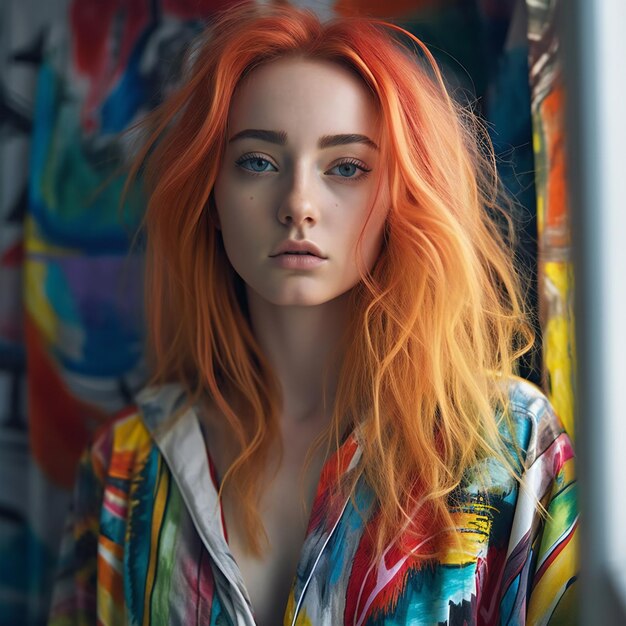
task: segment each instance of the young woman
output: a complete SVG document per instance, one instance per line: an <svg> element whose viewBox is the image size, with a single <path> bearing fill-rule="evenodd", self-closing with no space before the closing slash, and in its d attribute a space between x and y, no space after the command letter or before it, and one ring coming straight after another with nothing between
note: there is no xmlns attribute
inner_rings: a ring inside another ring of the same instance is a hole
<svg viewBox="0 0 626 626"><path fill-rule="evenodd" d="M259 625L572 624L576 513L571 444L541 391L514 376L516 360L533 340L523 313L510 247L496 226L498 206L493 167L476 124L451 101L430 53L409 34L425 62L396 40L401 29L364 19L339 19L321 24L312 13L291 8L243 6L222 15L195 52L183 85L148 120L152 133L138 159L147 187L147 311L154 376L132 407L97 435L80 466L74 508L63 550L50 623Z"/></svg>

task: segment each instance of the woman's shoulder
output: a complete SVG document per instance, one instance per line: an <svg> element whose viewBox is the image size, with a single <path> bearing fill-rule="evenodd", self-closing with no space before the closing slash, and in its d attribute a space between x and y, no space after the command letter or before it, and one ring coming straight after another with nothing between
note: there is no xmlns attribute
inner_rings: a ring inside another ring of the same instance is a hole
<svg viewBox="0 0 626 626"><path fill-rule="evenodd" d="M512 469L518 476L541 476L540 483L547 484L562 471L572 472L574 454L572 442L547 396L539 387L524 379L516 377L512 377L499 381L503 385L505 408L500 404L495 408L498 433L505 457L498 454L488 455L466 471L464 489L473 494L485 489L491 493L509 494L513 495L517 493L517 481L511 472Z"/></svg>
<svg viewBox="0 0 626 626"><path fill-rule="evenodd" d="M554 410L548 398L541 388L528 380L515 376L511 376L504 383L507 389L510 406L514 413L521 417L525 417L538 424L555 420ZM560 421L556 417L556 421L560 424Z"/></svg>
<svg viewBox="0 0 626 626"><path fill-rule="evenodd" d="M539 387L527 380L513 376L502 383L506 386L508 401L506 409L499 417L499 428L504 439L512 444L522 452L524 464L527 468L540 456L544 453L558 440L566 440L570 445L570 440L559 417L547 396Z"/></svg>
<svg viewBox="0 0 626 626"><path fill-rule="evenodd" d="M119 411L96 430L92 438L88 454L97 474L105 473L112 464L127 464L148 453L154 446L155 434L159 428L163 428L181 405L186 395L178 384L170 384L157 387L143 387L134 397L134 402Z"/></svg>

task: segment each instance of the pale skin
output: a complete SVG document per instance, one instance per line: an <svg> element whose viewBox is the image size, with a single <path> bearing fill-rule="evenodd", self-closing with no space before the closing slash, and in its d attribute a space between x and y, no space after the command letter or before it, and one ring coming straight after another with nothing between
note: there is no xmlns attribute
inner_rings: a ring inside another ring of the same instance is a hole
<svg viewBox="0 0 626 626"><path fill-rule="evenodd" d="M270 547L260 560L246 552L233 520L232 504L225 495L223 504L230 549L242 573L259 626L281 624L305 534L310 509L324 458L317 458L306 473L303 511L300 478L304 459L313 439L329 425L341 359L335 351L349 321L348 293L360 281L355 246L364 227L361 252L365 266L371 269L380 253L389 202L385 172L380 153L380 127L374 99L360 79L338 64L295 57L277 60L253 70L236 89L229 112L227 144L213 192L224 243L230 263L245 282L253 331L279 379L283 396L280 431L283 454L280 464L267 468L268 477L276 472L274 481L267 481L259 504ZM312 269L284 268L271 255L279 244L287 240L314 242L326 259ZM206 406L210 416L207 445L221 477L233 460L225 435L220 429L215 407ZM322 394L325 370L328 374L325 403ZM248 130L273 131L273 135L252 133Z"/></svg>

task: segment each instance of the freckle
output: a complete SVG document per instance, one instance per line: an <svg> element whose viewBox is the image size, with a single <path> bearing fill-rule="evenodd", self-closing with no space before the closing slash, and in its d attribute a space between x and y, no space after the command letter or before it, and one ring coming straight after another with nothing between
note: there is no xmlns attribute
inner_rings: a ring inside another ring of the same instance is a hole
<svg viewBox="0 0 626 626"><path fill-rule="evenodd" d="M249 199L252 200L255 198L252 196L251 195Z"/></svg>

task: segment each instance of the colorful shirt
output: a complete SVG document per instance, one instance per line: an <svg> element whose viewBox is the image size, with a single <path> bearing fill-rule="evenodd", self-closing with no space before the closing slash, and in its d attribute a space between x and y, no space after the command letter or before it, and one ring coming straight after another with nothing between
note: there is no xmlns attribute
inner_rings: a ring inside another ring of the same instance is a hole
<svg viewBox="0 0 626 626"><path fill-rule="evenodd" d="M357 471L360 452L357 435L349 436L332 458L324 465L284 618L286 626L514 625L575 624L575 600L578 520L572 446L547 400L536 387L516 378L509 383L510 410L515 440L524 454L522 460L527 490L522 489L495 459L485 459L489 482L478 489L470 471L451 508L463 545L452 548L436 562L420 562L390 546L379 562L370 566L372 547L365 528L376 519L361 516L374 498L363 480L357 482L354 499L347 498L341 507L329 506L330 487L339 472ZM54 592L50 624L254 626L254 616L242 577L228 546L216 488L197 412L192 408L170 424L162 426L184 399L184 391L176 385L145 389L137 398L137 407L119 417L97 437L80 464L73 506L61 552L58 580ZM543 518L536 509L536 500L544 503L549 515Z"/></svg>

